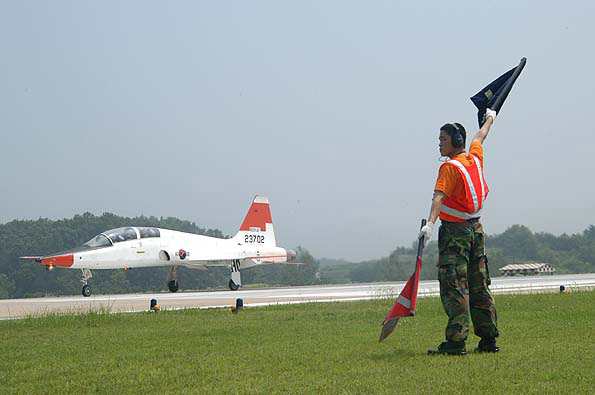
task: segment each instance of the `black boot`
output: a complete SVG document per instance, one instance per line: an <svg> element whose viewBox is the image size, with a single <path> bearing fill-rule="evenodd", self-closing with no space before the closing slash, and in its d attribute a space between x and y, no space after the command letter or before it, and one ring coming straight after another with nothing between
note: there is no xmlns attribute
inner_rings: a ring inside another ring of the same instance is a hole
<svg viewBox="0 0 595 395"><path fill-rule="evenodd" d="M477 348L474 350L477 352L484 352L495 353L500 351L500 349L496 343L496 339L494 338L482 338L479 343Z"/></svg>
<svg viewBox="0 0 595 395"><path fill-rule="evenodd" d="M447 341L440 344L437 349L432 349L428 350L428 354L433 355L437 354L446 355L466 355L465 342L457 342Z"/></svg>

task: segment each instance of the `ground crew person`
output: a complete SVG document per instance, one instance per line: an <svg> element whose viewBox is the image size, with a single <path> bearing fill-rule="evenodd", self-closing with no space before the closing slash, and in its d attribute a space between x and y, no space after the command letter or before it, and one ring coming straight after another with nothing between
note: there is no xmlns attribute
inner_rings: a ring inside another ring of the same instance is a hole
<svg viewBox="0 0 595 395"><path fill-rule="evenodd" d="M427 351L432 354L466 355L465 343L469 332L469 313L472 320L475 334L481 338L476 351L485 352L498 352L499 348L495 342L499 334L497 327L497 317L492 295L489 290L490 280L485 247L485 236L479 220L484 203L489 191L484 175L483 144L496 117L496 112L489 109L486 112L486 121L474 137L467 155L465 151L466 131L460 123L446 124L440 129L439 146L441 155L451 159L441 165L435 188L428 222L420 231L419 238L424 237L426 242L431 238L433 227L439 216L441 220L438 237L439 252L438 269L441 302L448 317L448 322L445 333L446 341L440 344L437 349Z"/></svg>

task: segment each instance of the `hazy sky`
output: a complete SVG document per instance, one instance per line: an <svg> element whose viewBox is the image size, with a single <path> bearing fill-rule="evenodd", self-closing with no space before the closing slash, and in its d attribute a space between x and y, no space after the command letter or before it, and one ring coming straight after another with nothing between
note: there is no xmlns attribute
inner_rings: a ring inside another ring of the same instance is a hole
<svg viewBox="0 0 595 395"><path fill-rule="evenodd" d="M595 1L463 1L459 2L337 1L0 1L0 128L2 139L0 161L0 223L15 219L62 218L89 211L98 214L174 216L235 235L254 195L269 196L278 243L289 248L301 244L318 257L365 259L386 256L397 245L410 245L416 237L420 219L427 216L438 167L438 127L447 122L462 122L471 136L477 131L476 109L468 98L527 56L527 64L485 143L486 178L491 189L482 220L487 233L500 233L515 222L555 234L579 232L595 222L593 171L595 92Z"/></svg>

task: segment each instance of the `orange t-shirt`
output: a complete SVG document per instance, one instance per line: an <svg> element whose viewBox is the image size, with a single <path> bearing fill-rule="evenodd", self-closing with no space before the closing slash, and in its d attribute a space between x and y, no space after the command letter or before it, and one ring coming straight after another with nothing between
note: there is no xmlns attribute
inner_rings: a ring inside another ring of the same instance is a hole
<svg viewBox="0 0 595 395"><path fill-rule="evenodd" d="M466 196L465 184L459 171L455 166L446 166L442 165L440 169L437 181L434 190L443 192L448 197L453 197L461 201L465 200ZM472 163L471 155L476 156L480 161L483 170L483 150L482 145L479 141L475 140L470 144L469 154L463 153L452 158L458 161L465 166L470 166Z"/></svg>

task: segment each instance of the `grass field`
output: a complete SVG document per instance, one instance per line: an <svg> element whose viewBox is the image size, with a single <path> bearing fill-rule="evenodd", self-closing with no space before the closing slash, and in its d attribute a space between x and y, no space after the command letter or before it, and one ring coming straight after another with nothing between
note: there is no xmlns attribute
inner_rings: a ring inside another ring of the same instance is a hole
<svg viewBox="0 0 595 395"><path fill-rule="evenodd" d="M392 304L391 299L364 302L322 303L249 308L236 315L222 309L176 311L153 313L111 314L89 313L63 317L53 316L0 322L0 393L44 394L85 393L133 394L192 393L204 394L219 393L308 393L321 394L474 393L595 394L595 292L577 292L566 294L505 295L496 297L501 333L501 353L488 355L472 353L463 357L428 356L425 351L442 341L445 318L438 298L419 299L416 317L402 319L394 333L382 343L378 343L380 323ZM467 345L469 351L477 344L478 338L472 335Z"/></svg>

